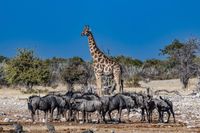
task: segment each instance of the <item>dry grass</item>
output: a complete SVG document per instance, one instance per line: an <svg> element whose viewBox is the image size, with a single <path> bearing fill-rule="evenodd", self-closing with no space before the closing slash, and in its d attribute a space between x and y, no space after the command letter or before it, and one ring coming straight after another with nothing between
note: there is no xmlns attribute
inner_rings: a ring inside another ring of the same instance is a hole
<svg viewBox="0 0 200 133"><path fill-rule="evenodd" d="M125 88L125 91L129 91L142 92L146 92L146 89L144 88L148 88L148 87L154 92L158 90L164 90L173 91L177 91L181 93L182 95L186 95L191 94L196 87L197 81L197 79L193 78L195 79L191 79L189 82L188 88L184 89L183 89L179 79L163 80L154 80L148 83L140 82L141 86L142 87L137 87Z"/></svg>
<svg viewBox="0 0 200 133"><path fill-rule="evenodd" d="M179 91L182 95L186 95L192 93L195 88L197 83L197 79L191 79L189 82L188 88L184 89L182 89L181 84L179 80L180 79L173 79L171 80L155 80L148 83L140 82L141 86L142 87L136 87L126 88L124 89L125 91L146 92L146 90L145 88L149 87L153 91L155 92L157 90L165 90L163 89L170 91ZM0 95L3 96L25 96L30 95L32 94L27 94L22 92L26 89L24 88L7 88L3 87L5 88L0 89ZM57 91L65 91L67 90L67 86L62 84L59 84L56 88L39 86L35 86L33 89L36 91L34 92L40 92L41 96L43 94L47 94L48 92ZM80 86L76 85L75 88L80 88Z"/></svg>

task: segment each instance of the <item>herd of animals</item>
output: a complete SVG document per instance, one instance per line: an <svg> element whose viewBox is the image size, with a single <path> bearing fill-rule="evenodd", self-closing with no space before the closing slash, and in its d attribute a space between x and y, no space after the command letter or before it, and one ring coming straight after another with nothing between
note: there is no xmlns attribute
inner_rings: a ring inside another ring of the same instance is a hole
<svg viewBox="0 0 200 133"><path fill-rule="evenodd" d="M122 110L127 109L128 115L128 120L130 120L129 116L130 112L137 109L141 109L141 121L146 121L146 120L150 123L152 122L152 118L153 112L158 113L158 122L161 123L165 122L164 117L164 113L167 112L168 116L167 122L169 122L171 114L173 117L173 121L175 124L175 115L173 109L173 103L168 99L162 98L161 96L158 98L153 98L152 96L144 94L132 92L128 92L120 93L110 96L103 96L99 97L96 93L85 93L69 91L65 95L57 94L49 94L42 97L34 95L28 98L28 108L31 113L32 121L35 122L35 115L37 114L39 119L39 111L44 111L44 118L45 122L51 121L55 120L53 118L55 110L57 110L56 119L58 120L62 117L69 121L74 121L79 122L79 114L81 111L83 123L91 121L91 114L94 113L97 115L98 121L96 122L102 122L107 123L108 121L105 116L108 114L109 121L113 121L112 116L112 111L117 110L118 117L117 121L121 123L121 118ZM50 114L50 117L47 116Z"/></svg>
<svg viewBox="0 0 200 133"><path fill-rule="evenodd" d="M168 123L172 114L173 118L173 122L175 123L175 116L173 108L173 103L168 99L162 98L164 97L154 98L153 96L140 93L130 92L123 92L123 88L122 71L121 66L116 62L112 60L108 57L100 50L96 44L94 37L88 25L86 25L83 30L81 34L83 36L87 36L89 45L90 52L93 59L93 67L95 75L97 88L96 93L83 93L79 92L69 91L65 94L49 94L42 97L34 95L28 98L28 109L31 113L31 117L33 122L35 122L35 115L37 114L39 120L39 111L44 111L44 119L47 125L48 130L55 133L55 128L51 125L48 124L48 121L54 121L54 111L57 110L56 120L61 120L61 117L63 117L68 121L80 121L79 115L80 111L82 115L82 123L91 122L91 114L97 114L97 123L105 122L103 123L113 122L112 112L116 110L117 111L118 119L119 124L121 121L122 110L126 109L128 114L128 121L130 121L130 112L140 108L141 112L141 121L145 122L146 120L150 123L154 122L152 118L154 112L158 112L158 123L165 123L164 117L164 113L167 112L168 116L166 123ZM112 75L115 82L115 88L119 93L112 95L102 96L102 75ZM91 130L82 133L93 133ZM50 114L50 117L47 116ZM108 115L108 117L105 116Z"/></svg>

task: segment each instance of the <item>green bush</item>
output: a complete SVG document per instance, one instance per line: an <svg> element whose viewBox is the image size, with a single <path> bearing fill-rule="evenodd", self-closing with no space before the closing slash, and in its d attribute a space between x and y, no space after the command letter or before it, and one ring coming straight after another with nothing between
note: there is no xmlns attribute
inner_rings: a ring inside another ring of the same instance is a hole
<svg viewBox="0 0 200 133"><path fill-rule="evenodd" d="M137 59L133 59L132 57L128 57L121 55L122 56L111 57L112 59L123 65L130 66L134 66L141 67L143 63L142 61Z"/></svg>
<svg viewBox="0 0 200 133"><path fill-rule="evenodd" d="M47 64L48 63L46 63L35 56L33 51L32 50L24 49L18 49L18 53L17 56L11 59L5 64L4 69L6 81L10 84L14 84L25 85L28 89L32 89L33 85L42 85L48 82L49 78L49 68Z"/></svg>
<svg viewBox="0 0 200 133"><path fill-rule="evenodd" d="M76 84L74 83L82 84L86 85L88 81L89 76L89 72L88 68L86 64L82 59L78 57L73 57L75 58L70 58L68 64L63 70L61 74L63 81L65 81L69 86L70 84L70 88L73 84Z"/></svg>

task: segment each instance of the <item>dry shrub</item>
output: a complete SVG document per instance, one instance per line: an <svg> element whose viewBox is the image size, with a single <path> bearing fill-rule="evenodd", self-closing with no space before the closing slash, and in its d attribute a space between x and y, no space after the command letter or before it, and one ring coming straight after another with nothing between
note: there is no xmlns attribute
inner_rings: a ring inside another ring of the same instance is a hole
<svg viewBox="0 0 200 133"><path fill-rule="evenodd" d="M140 79L141 80L139 76L136 75L131 78L127 79L126 83L125 81L125 86L128 87L140 87L141 85L139 83Z"/></svg>

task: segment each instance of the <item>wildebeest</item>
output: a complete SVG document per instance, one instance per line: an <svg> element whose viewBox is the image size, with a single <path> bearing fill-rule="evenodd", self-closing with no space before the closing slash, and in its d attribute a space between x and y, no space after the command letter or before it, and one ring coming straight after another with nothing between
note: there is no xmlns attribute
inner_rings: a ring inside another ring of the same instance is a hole
<svg viewBox="0 0 200 133"><path fill-rule="evenodd" d="M98 112L98 123L100 120L100 116L102 116L104 122L107 122L106 121L105 117L107 112L111 121L112 120L111 113L115 110L119 111L118 112L118 121L121 122L121 116L123 108L128 110L128 121L129 119L129 114L131 110L132 109L139 108L141 109L142 121L145 121L145 113L146 111L147 118L150 123L152 120L152 113L155 108L159 113L159 122L163 122L163 116L164 112L168 112L168 118L167 122L169 122L170 116L172 114L174 118L174 122L175 122L175 118L173 110L173 105L171 101L160 97L160 99L152 98L151 96L143 94L131 92L127 92L116 94L112 96L104 96L100 97L96 94L92 93L88 93L74 92L70 91L63 95L59 94L57 95L49 94L43 97L37 96L30 96L28 99L28 108L31 112L32 121L34 122L35 121L34 117L37 110L45 111L44 112L44 118L47 123L48 117L48 113L49 111L51 115L50 117L52 122L53 118L53 113L55 108L56 109L57 107L58 112L57 116L63 114L61 115L66 115L67 110L69 110L69 117L68 115L69 120L73 120L71 119L77 120L76 114L80 114L77 112L82 112L83 118L82 116L84 123L87 119L88 122L88 114L95 113L93 112Z"/></svg>
<svg viewBox="0 0 200 133"><path fill-rule="evenodd" d="M71 98L81 97L82 95L82 93L78 91L69 91L64 95Z"/></svg>
<svg viewBox="0 0 200 133"><path fill-rule="evenodd" d="M64 95L65 100L66 99L68 100L66 101L71 101L75 99L79 99L92 100L99 100L100 98L97 94L93 93L89 93L73 92L70 91L68 92ZM71 104L69 104L70 106L69 117L71 121L73 116L73 120L75 118L77 120L76 116L75 116L77 113L78 117L79 120L79 111L74 109L72 109ZM88 121L88 113L90 112L86 112L87 118Z"/></svg>
<svg viewBox="0 0 200 133"><path fill-rule="evenodd" d="M70 106L69 108L70 104L69 106L69 100L65 97L61 95L53 95L53 97L55 97L57 104L57 119L62 113L63 117L67 118L66 117L66 111L69 110Z"/></svg>
<svg viewBox="0 0 200 133"><path fill-rule="evenodd" d="M110 97L109 100L108 105L106 106L108 106L107 110L104 111L109 113L108 114L111 121L112 120L111 113L113 110L117 110L118 112L118 119L120 123L121 119L121 115L122 109L124 109L126 107L124 99L121 97L121 94L117 94L115 95ZM104 115L103 117L105 117ZM105 113L104 114L105 116Z"/></svg>
<svg viewBox="0 0 200 133"><path fill-rule="evenodd" d="M167 112L169 116L168 117L168 121L166 122L169 122L170 116L170 112L172 115L174 120L174 124L176 122L175 118L175 114L173 109L173 105L172 101L168 100L170 99L165 99L160 96L160 99L166 102L168 106L165 107L161 106L161 117L163 121L164 114L162 113Z"/></svg>
<svg viewBox="0 0 200 133"><path fill-rule="evenodd" d="M103 121L106 122L105 117L106 114L109 109L109 104L111 96L102 96L100 99L102 103L102 110L101 114L102 112Z"/></svg>
<svg viewBox="0 0 200 133"><path fill-rule="evenodd" d="M94 131L90 130L86 130L86 131L81 132L83 133L94 133Z"/></svg>
<svg viewBox="0 0 200 133"><path fill-rule="evenodd" d="M98 114L98 122L100 121L102 104L100 100L87 100L82 98L78 98L76 99L72 99L71 102L71 106L72 110L79 111L81 111L83 116L83 122L85 122L86 114L87 113L96 112L97 110ZM87 120L88 122L88 117Z"/></svg>
<svg viewBox="0 0 200 133"><path fill-rule="evenodd" d="M34 122L35 120L34 118L36 110L39 110L44 111L44 118L47 123L48 115L48 110L50 113L50 121L54 120L53 119L53 113L55 108L59 106L58 105L55 97L51 95L48 95L43 97L37 96L30 96L28 99L28 108L31 112L32 121Z"/></svg>
<svg viewBox="0 0 200 133"><path fill-rule="evenodd" d="M78 91L68 91L65 95L61 96L67 101L65 102L69 103L69 109L68 116L68 120L72 121L70 120L74 119L73 116L74 116L74 112L72 112L72 109L70 103L71 99L74 99L82 96L82 93Z"/></svg>
<svg viewBox="0 0 200 133"><path fill-rule="evenodd" d="M141 109L141 121L145 121L145 111L147 115L148 111L147 113L147 96L143 94L139 93L132 92L130 93L131 92L127 92L123 93L123 94L131 97L135 102L135 108L137 108Z"/></svg>
<svg viewBox="0 0 200 133"><path fill-rule="evenodd" d="M130 109L135 107L135 101L129 96L122 94L116 94L116 95L108 97L101 98L101 100L103 104L102 110L104 111L102 112L103 118L105 122L105 116L107 111L110 119L111 120L112 120L111 113L112 111L117 110L118 112L118 119L120 123L121 119L121 114L123 109L127 109L128 111L128 115L129 117Z"/></svg>
<svg viewBox="0 0 200 133"><path fill-rule="evenodd" d="M128 111L128 119L130 122L130 116L129 118L130 112L130 110L135 108L136 107L136 103L134 99L132 99L132 97L124 95L122 95L123 98L125 102L127 111Z"/></svg>
<svg viewBox="0 0 200 133"><path fill-rule="evenodd" d="M100 98L97 94L93 93L85 93L81 95L81 98L83 98L87 100L100 100Z"/></svg>
<svg viewBox="0 0 200 133"><path fill-rule="evenodd" d="M164 120L163 118L164 116L164 112L167 112L168 113L168 117L167 122L168 124L171 114L172 113L174 120L174 124L175 122L175 117L173 109L173 105L171 101L166 99L163 99L160 95L160 99L149 97L149 99L147 103L148 103L148 109L149 113L148 117L149 115L148 120L150 122L152 122L152 113L154 109L158 109L157 110L159 114L159 117L158 122L162 122L163 124Z"/></svg>

